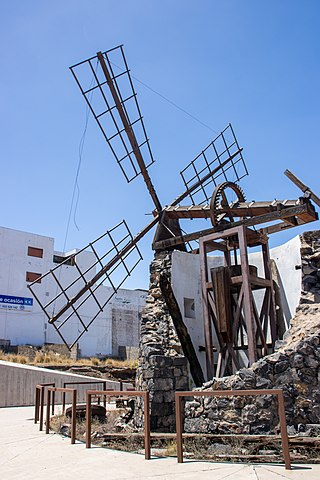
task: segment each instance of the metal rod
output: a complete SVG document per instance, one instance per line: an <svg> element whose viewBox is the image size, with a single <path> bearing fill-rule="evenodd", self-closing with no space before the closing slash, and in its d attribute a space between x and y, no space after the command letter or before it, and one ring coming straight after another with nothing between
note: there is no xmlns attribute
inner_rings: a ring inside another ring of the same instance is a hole
<svg viewBox="0 0 320 480"><path fill-rule="evenodd" d="M178 463L183 463L183 454L182 435L182 431L181 400L181 396L178 396L176 391L175 397L176 419L176 433L177 455L177 459Z"/></svg>
<svg viewBox="0 0 320 480"><path fill-rule="evenodd" d="M75 444L76 436L76 421L77 415L76 417L77 398L77 390L75 389L73 389L72 398L72 409L71 428L71 444Z"/></svg>
<svg viewBox="0 0 320 480"><path fill-rule="evenodd" d="M269 389L253 390L227 390L205 391L183 391L175 392L176 414L176 430L177 452L177 459L178 463L183 463L182 426L182 416L181 399L184 397L220 397L243 396L276 395L278 402L278 409L280 420L280 425L281 439L286 470L291 468L286 421L283 395L283 391L280 389Z"/></svg>
<svg viewBox="0 0 320 480"><path fill-rule="evenodd" d="M228 163L237 155L244 149L240 148L239 150L232 155L226 160L220 164L210 172L207 174L201 179L191 186L184 192L175 199L170 205L170 206L174 206L178 204L193 191L200 186L207 180L211 178L216 173Z"/></svg>
<svg viewBox="0 0 320 480"><path fill-rule="evenodd" d="M277 394L278 400L278 408L280 423L280 428L281 438L283 453L285 464L285 468L289 470L291 470L291 465L289 451L288 436L287 431L285 411L284 402L283 392L281 391Z"/></svg>
<svg viewBox="0 0 320 480"><path fill-rule="evenodd" d="M51 397L51 393L50 388L48 388L47 392L47 396L46 413L46 434L49 434L50 428L50 409Z"/></svg>
<svg viewBox="0 0 320 480"><path fill-rule="evenodd" d="M144 392L144 398L143 396L144 402L144 437L145 459L149 460L151 455L150 442L150 423L149 396L149 392Z"/></svg>
<svg viewBox="0 0 320 480"><path fill-rule="evenodd" d="M40 422L39 429L41 432L43 429L43 418L44 400L44 386L42 386L40 392L40 419L39 424Z"/></svg>
<svg viewBox="0 0 320 480"><path fill-rule="evenodd" d="M86 399L86 448L91 448L91 413L92 415L91 408L91 395L88 390L87 392Z"/></svg>
<svg viewBox="0 0 320 480"><path fill-rule="evenodd" d="M123 397L142 397L144 400L144 437L145 455L145 459L150 459L150 425L149 402L149 392L145 391L120 391L98 390L87 390L86 395L86 448L91 448L91 422L92 409L91 402L92 396L96 396Z"/></svg>
<svg viewBox="0 0 320 480"><path fill-rule="evenodd" d="M64 307L51 318L51 323L53 323L62 315L67 311L70 306L71 306L88 290L111 268L117 263L121 257L125 254L152 228L157 224L159 220L159 216L158 215L140 232L124 247L120 250L118 254L109 261L85 286L72 298L66 303Z"/></svg>
<svg viewBox="0 0 320 480"><path fill-rule="evenodd" d="M35 406L34 423L37 424L37 422L39 419L39 407L40 395L40 391L38 387L39 386L36 386L35 395Z"/></svg>

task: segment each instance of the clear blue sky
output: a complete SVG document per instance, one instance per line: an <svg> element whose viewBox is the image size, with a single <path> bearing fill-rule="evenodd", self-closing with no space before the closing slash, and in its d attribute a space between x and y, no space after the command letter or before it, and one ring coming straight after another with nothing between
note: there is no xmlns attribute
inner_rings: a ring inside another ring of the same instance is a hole
<svg viewBox="0 0 320 480"><path fill-rule="evenodd" d="M231 121L243 149L250 175L242 184L249 199L297 198L300 193L282 173L288 167L319 194L319 91L320 3L316 0L213 0L209 1L151 0L86 0L25 1L12 0L3 4L1 10L1 120L1 224L6 227L33 232L54 237L57 250L63 247L78 157L78 148L85 124L85 103L67 67L123 42L129 65L134 75L218 131ZM127 185L94 121L90 118L79 179L80 195L76 216L79 232L72 220L66 249L80 248L125 217L134 234L151 218L143 215L152 210L153 205L140 178ZM156 162L149 170L162 203L168 203L184 189L178 172L210 142L214 134L140 85L135 84ZM148 264L151 258L152 233L141 244L146 261L126 285L130 288L148 287ZM299 228L273 236L270 245L276 245L299 233ZM318 222L308 225L309 229L320 228Z"/></svg>

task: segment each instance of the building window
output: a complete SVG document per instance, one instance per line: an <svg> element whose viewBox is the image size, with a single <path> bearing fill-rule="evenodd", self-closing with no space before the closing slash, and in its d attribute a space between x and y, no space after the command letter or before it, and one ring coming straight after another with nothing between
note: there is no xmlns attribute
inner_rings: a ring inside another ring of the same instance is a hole
<svg viewBox="0 0 320 480"><path fill-rule="evenodd" d="M29 282L34 282L41 283L41 278L40 280L41 275L40 273L30 272L26 272L26 281Z"/></svg>
<svg viewBox="0 0 320 480"><path fill-rule="evenodd" d="M184 298L184 315L185 317L195 319L195 310L194 299L186 298Z"/></svg>
<svg viewBox="0 0 320 480"><path fill-rule="evenodd" d="M43 249L35 247L28 246L28 256L38 257L39 258L43 258Z"/></svg>
<svg viewBox="0 0 320 480"><path fill-rule="evenodd" d="M53 262L59 264L63 263L63 265L75 266L75 260L74 256L70 256L68 257L57 255L53 255Z"/></svg>

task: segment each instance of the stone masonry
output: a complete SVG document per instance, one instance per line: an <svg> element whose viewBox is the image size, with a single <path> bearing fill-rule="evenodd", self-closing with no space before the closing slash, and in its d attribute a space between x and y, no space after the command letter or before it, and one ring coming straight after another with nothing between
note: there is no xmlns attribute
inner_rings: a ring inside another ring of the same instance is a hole
<svg viewBox="0 0 320 480"><path fill-rule="evenodd" d="M295 315L291 321L291 326L283 340L278 342L276 353L262 358L251 367L242 369L232 376L213 380L205 384L200 390L233 389L261 389L283 388L287 423L291 433L308 429L310 435L313 425L320 423L320 260L320 231L305 232L301 237L301 252L302 286L301 299ZM261 397L201 398L186 403L185 416L185 432L238 433L270 433L278 430L278 421L276 400L271 396L266 395Z"/></svg>
<svg viewBox="0 0 320 480"><path fill-rule="evenodd" d="M175 390L189 390L189 385L187 360L183 355L180 342L175 331L173 323L160 288L160 275L164 273L171 276L171 252L157 252L150 268L150 286L145 308L142 314L140 335L139 358L136 380L136 389L141 390L148 390L150 394L151 431L171 432L175 430L174 394ZM142 426L142 407L141 402L137 401L135 420L137 426Z"/></svg>

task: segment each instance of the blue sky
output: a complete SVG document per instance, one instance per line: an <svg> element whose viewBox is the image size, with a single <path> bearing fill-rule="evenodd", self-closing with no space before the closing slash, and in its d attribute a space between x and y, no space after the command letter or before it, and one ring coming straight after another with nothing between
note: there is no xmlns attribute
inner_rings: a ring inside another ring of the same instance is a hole
<svg viewBox="0 0 320 480"><path fill-rule="evenodd" d="M319 45L320 4L317 0L267 0L181 1L107 0L23 1L13 0L2 5L1 24L1 70L0 83L2 114L0 119L2 172L1 181L2 226L55 237L56 250L63 248L78 158L78 148L85 124L86 112L85 104L68 68L75 63L123 42L130 69L135 76L218 132L232 122L250 173L242 183L248 199L262 200L296 198L301 194L282 173L288 167L319 194ZM144 215L154 208L140 177L127 185L94 121L90 117L87 131L79 179L80 195L76 213L77 227L71 222L66 249L81 247L125 217L134 234L151 218ZM215 134L138 83L136 89L156 162L149 170L161 201L167 204L184 189L178 172L211 141ZM140 245L146 260L126 285L131 288L147 287L152 233ZM271 237L271 246L282 243L302 230L295 229ZM306 227L311 229L320 228L318 222Z"/></svg>

